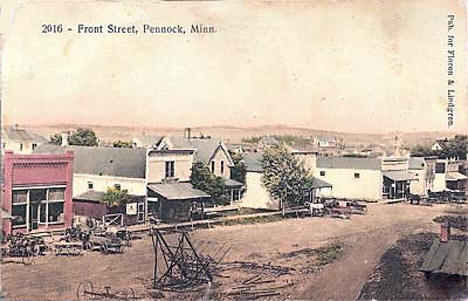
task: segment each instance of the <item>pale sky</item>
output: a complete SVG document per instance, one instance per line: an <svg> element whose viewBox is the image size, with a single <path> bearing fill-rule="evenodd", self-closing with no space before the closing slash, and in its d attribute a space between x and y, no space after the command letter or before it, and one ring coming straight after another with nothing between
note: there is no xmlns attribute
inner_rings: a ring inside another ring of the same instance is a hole
<svg viewBox="0 0 468 301"><path fill-rule="evenodd" d="M7 34L3 58L3 120L7 123L35 124L74 123L167 127L222 125L245 126L281 124L319 129L358 132L415 131L447 130L447 54L447 14L455 14L456 86L455 131L468 132L466 82L464 78L465 12L462 2L438 0L388 0L380 1L356 0L352 1L309 1L277 2L255 1L247 3L239 1L180 2L108 1L27 1L18 6L2 7L0 25ZM110 35L78 35L76 29L78 23L94 25L104 24L135 25L141 30L142 24L163 25L184 25L188 31L190 24L211 24L219 31L212 35ZM41 34L41 24L61 24L74 30L60 34ZM8 18L14 7L13 19Z"/></svg>

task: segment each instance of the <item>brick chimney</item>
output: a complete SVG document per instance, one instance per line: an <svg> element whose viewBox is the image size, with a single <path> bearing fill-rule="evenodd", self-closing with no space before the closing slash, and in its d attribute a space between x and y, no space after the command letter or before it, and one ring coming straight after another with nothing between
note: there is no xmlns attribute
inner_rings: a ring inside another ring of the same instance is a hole
<svg viewBox="0 0 468 301"><path fill-rule="evenodd" d="M440 233L440 241L443 242L448 242L450 239L450 223L448 222L446 222L441 224Z"/></svg>

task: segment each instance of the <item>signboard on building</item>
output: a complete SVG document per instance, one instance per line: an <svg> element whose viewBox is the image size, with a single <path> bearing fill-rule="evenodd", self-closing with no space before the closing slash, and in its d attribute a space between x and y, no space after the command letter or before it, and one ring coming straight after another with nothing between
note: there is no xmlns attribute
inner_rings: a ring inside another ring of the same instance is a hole
<svg viewBox="0 0 468 301"><path fill-rule="evenodd" d="M137 203L129 203L127 204L126 205L126 214L129 215L136 215L137 213Z"/></svg>

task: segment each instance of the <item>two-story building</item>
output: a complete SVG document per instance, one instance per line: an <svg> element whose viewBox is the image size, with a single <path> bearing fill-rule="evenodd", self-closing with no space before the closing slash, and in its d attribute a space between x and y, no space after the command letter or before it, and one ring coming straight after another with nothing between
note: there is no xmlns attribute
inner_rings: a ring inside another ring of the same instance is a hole
<svg viewBox="0 0 468 301"><path fill-rule="evenodd" d="M72 193L73 165L73 151L68 151L62 154L16 154L6 150L4 158L4 184L2 194L1 208L10 217L2 220L2 229L5 234L9 234L17 232L26 233L44 230L64 229L71 226L72 220Z"/></svg>
<svg viewBox="0 0 468 301"><path fill-rule="evenodd" d="M232 202L239 201L244 184L231 179L231 169L235 166L227 148L222 141L210 138L193 138L189 137L164 137L157 143L156 150L185 150L189 149L194 150L193 157L193 163L199 162L204 164L209 168L213 175L223 178Z"/></svg>
<svg viewBox="0 0 468 301"><path fill-rule="evenodd" d="M413 174L416 179L415 181L411 181L410 188L410 192L413 194L424 195L428 195L428 192L434 191L435 173L436 157L409 157L408 168L409 173Z"/></svg>
<svg viewBox="0 0 468 301"><path fill-rule="evenodd" d="M159 150L157 149L149 150L147 156L147 179L148 211L149 215L167 222L177 222L191 220L194 216L194 212L199 208L204 208L204 203L210 199L210 195L203 191L194 188L190 182L191 170L194 159L194 149L186 148L170 149L164 148Z"/></svg>

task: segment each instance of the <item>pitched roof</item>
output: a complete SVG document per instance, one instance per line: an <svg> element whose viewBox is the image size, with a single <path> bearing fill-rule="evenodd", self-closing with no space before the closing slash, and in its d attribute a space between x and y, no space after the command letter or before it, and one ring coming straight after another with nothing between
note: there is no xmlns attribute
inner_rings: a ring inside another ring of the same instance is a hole
<svg viewBox="0 0 468 301"><path fill-rule="evenodd" d="M70 149L74 151L74 173L81 174L106 175L109 176L145 179L146 157L146 149L141 149L102 147L78 146L69 146L65 147L49 144L42 144L33 153L62 153Z"/></svg>
<svg viewBox="0 0 468 301"><path fill-rule="evenodd" d="M7 139L13 141L26 142L39 143L43 143L47 142L47 139L35 133L28 130L15 127L12 126L2 127L1 135L2 139Z"/></svg>
<svg viewBox="0 0 468 301"><path fill-rule="evenodd" d="M439 238L435 238L429 251L426 255L420 270L426 272L440 273L461 275L464 276L468 276L468 242L459 240L449 240L446 242L441 242Z"/></svg>
<svg viewBox="0 0 468 301"><path fill-rule="evenodd" d="M318 178L314 178L313 181L311 188L331 188L332 186L333 185L325 181Z"/></svg>
<svg viewBox="0 0 468 301"><path fill-rule="evenodd" d="M131 142L140 144L140 147L151 147L156 146L159 141L161 140L162 136L139 136L141 137L136 137L131 140L133 141Z"/></svg>
<svg viewBox="0 0 468 301"><path fill-rule="evenodd" d="M184 200L191 199L210 198L211 196L205 192L197 189L193 188L192 184L188 183L160 183L156 184L148 184L148 189L160 196L168 200Z"/></svg>
<svg viewBox="0 0 468 301"><path fill-rule="evenodd" d="M317 157L317 168L325 168L348 169L359 169L380 170L381 168L381 160L377 158L367 158L345 157Z"/></svg>
<svg viewBox="0 0 468 301"><path fill-rule="evenodd" d="M256 152L248 152L250 153L245 153L242 160L243 161L246 168L246 171L251 172L262 172L261 162L260 161L262 157L262 153Z"/></svg>
<svg viewBox="0 0 468 301"><path fill-rule="evenodd" d="M94 202L101 202L103 197L105 194L105 192L99 191L90 190L78 195L73 197L73 200L83 201ZM132 200L135 201L139 201L144 200L145 196L129 195Z"/></svg>
<svg viewBox="0 0 468 301"><path fill-rule="evenodd" d="M161 139L161 144L165 139L169 145L169 149L194 149L195 151L194 158L195 162L200 162L208 164L219 148L224 152L225 152L228 158L228 166L233 166L234 164L225 145L219 140L215 139L197 139L195 138L189 139L182 137L168 137Z"/></svg>
<svg viewBox="0 0 468 301"><path fill-rule="evenodd" d="M424 169L425 161L426 160L422 157L410 157L409 160L409 169Z"/></svg>

